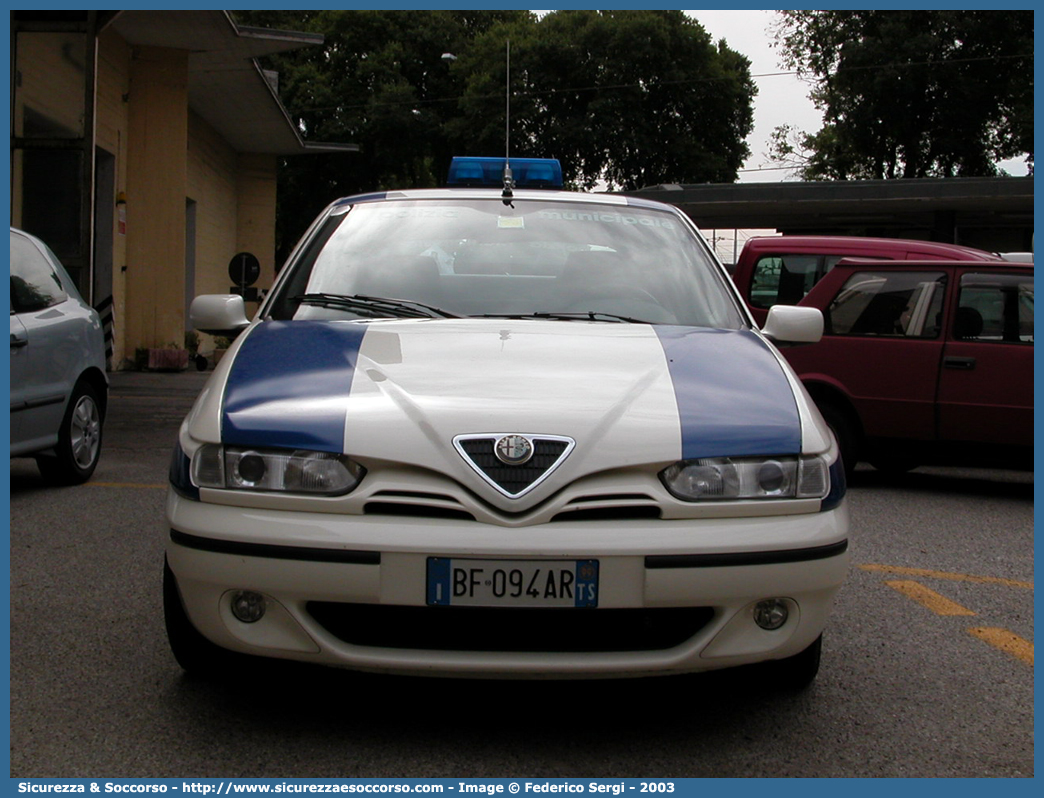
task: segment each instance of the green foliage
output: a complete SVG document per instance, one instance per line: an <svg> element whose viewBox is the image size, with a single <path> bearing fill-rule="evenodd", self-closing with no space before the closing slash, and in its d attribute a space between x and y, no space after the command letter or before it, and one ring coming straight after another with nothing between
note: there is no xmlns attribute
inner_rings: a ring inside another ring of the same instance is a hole
<svg viewBox="0 0 1044 798"><path fill-rule="evenodd" d="M814 81L811 97L824 114L824 127L813 135L786 128L776 129L772 154L777 162L798 168L805 179L983 176L997 174L995 162L1025 154L1033 165L1033 15L1032 11L781 11L774 38L784 64Z"/></svg>
<svg viewBox="0 0 1044 798"><path fill-rule="evenodd" d="M361 153L309 155L286 159L279 176L279 249L283 255L327 202L353 192L442 185L452 155L501 155L505 152L506 47L510 40L511 155L560 158L568 183L588 188L600 182L614 188L633 188L660 182L732 182L749 151L744 140L752 128L752 99L756 91L750 77L748 59L721 44L715 45L699 24L677 11L556 11L538 18L529 11L323 11L236 11L239 24L323 33L326 44L268 57L264 65L279 72L281 98L307 142L358 143ZM456 55L455 62L441 59L446 52Z"/></svg>
<svg viewBox="0 0 1044 798"><path fill-rule="evenodd" d="M455 110L455 98L461 94L463 84L441 55L463 51L470 40L498 22L531 17L528 11L321 11L240 11L235 14L238 24L319 33L326 37L323 47L305 47L263 59L266 67L279 72L281 99L307 142L358 143L361 152L306 155L286 159L281 167L278 200L277 255L282 259L321 209L335 198L349 194L391 188L427 187L442 183L452 154L442 127Z"/></svg>
<svg viewBox="0 0 1044 798"><path fill-rule="evenodd" d="M449 123L455 141L495 154L504 147L504 118L491 103L505 84L505 40L511 39L511 150L515 155L559 157L567 180L586 189L603 180L612 188L632 189L656 183L732 182L749 151L744 140L752 127L752 98L756 91L749 74L749 60L721 44L716 47L700 25L679 11L558 11L534 23L499 26L477 39L458 67L468 75L459 117Z"/></svg>

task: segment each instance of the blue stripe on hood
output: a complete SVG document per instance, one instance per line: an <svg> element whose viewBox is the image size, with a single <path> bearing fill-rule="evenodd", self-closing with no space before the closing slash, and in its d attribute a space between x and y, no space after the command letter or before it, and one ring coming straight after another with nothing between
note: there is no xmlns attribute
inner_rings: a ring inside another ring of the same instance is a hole
<svg viewBox="0 0 1044 798"><path fill-rule="evenodd" d="M300 448L341 453L344 447L346 400L350 391L360 345L367 329L365 325L307 321L269 321L254 327L240 346L229 374L225 391L221 433L224 444Z"/></svg>
<svg viewBox="0 0 1044 798"><path fill-rule="evenodd" d="M709 457L799 454L801 450L801 424L792 389L782 368L765 343L751 331L727 331L689 327L655 326L664 349L678 404L682 434L682 459Z"/></svg>

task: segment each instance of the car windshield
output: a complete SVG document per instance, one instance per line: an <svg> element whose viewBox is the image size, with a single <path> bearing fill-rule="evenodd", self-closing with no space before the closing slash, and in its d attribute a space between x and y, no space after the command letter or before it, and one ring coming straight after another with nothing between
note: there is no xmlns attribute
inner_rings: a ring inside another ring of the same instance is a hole
<svg viewBox="0 0 1044 798"><path fill-rule="evenodd" d="M358 203L320 227L279 288L267 314L276 319L316 319L402 317L531 317L699 326L735 329L744 326L743 317L701 242L674 214L650 208L566 201L516 199L510 206L496 200L457 199L397 200Z"/></svg>

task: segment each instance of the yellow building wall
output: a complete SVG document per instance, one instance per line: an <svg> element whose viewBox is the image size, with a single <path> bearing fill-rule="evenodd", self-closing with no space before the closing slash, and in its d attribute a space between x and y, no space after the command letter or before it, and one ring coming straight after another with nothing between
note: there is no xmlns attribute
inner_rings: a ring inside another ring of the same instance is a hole
<svg viewBox="0 0 1044 798"><path fill-rule="evenodd" d="M16 67L21 81L16 92L19 98L14 117L16 136L26 135L24 109L27 104L45 118L48 136L77 138L83 135L84 107L85 39L82 33L60 32L22 31L17 34L18 63Z"/></svg>
<svg viewBox="0 0 1044 798"><path fill-rule="evenodd" d="M258 258L261 269L260 276L255 285L261 290L270 290L277 269L282 265L275 262L276 189L277 185L278 158L273 155L253 154L240 154L238 161L238 177L237 252L251 252ZM247 302L248 313L257 307Z"/></svg>
<svg viewBox="0 0 1044 798"><path fill-rule="evenodd" d="M228 266L235 255L242 252L254 253L261 265L261 275L255 285L260 288L270 288L274 274L275 220L277 157L272 155L236 153L203 119L189 113L188 197L195 202L196 219L194 296L207 293L228 293L231 285ZM202 351L212 348L212 337L200 333ZM252 317L259 304L248 302L246 306L248 317Z"/></svg>
<svg viewBox="0 0 1044 798"><path fill-rule="evenodd" d="M85 34L67 32L21 31L17 33L15 73L16 77L12 83L11 130L14 137L75 139L82 136L85 110ZM24 172L23 150L12 151L11 225L18 227L23 225L23 198L22 185Z"/></svg>
<svg viewBox="0 0 1044 798"><path fill-rule="evenodd" d="M187 52L178 50L144 47L133 49L130 78L127 183L126 346L142 348L182 347L184 338L185 212L188 140Z"/></svg>
<svg viewBox="0 0 1044 798"><path fill-rule="evenodd" d="M113 202L112 291L115 314L112 364L116 369L134 362L138 349L183 345L186 326L186 202L195 203L194 276L191 294L229 292L228 264L238 252L252 252L262 265L258 289L270 289L274 276L277 155L236 153L214 128L188 108L188 52L166 48L132 47L110 27L98 36L94 145L115 158L115 183L112 197L98 197L98 203ZM62 124L75 125L83 104L70 90L69 65L55 63L53 36L27 41L18 61L27 66L18 98L42 98L38 104ZM12 224L20 223L20 172L17 158L12 176ZM20 102L12 109L18 133L23 115ZM246 303L249 317L256 313L257 303ZM204 352L213 346L208 336L202 336ZM47 53L40 45L51 45Z"/></svg>
<svg viewBox="0 0 1044 798"><path fill-rule="evenodd" d="M188 197L196 203L196 223L195 252L196 273L193 296L205 293L227 293L229 286L227 267L229 261L236 252L237 240L237 155L209 125L195 114L189 113Z"/></svg>
<svg viewBox="0 0 1044 798"><path fill-rule="evenodd" d="M95 128L96 146L112 154L116 160L115 195L109 199L115 207L112 236L113 246L112 291L115 314L112 363L117 365L134 355L134 348L126 345L127 292L126 288L127 238L120 217L120 211L126 212L126 206L116 206L117 195L126 195L127 155L127 142L129 123L129 94L132 50L120 36L110 31L105 31L98 37L96 111Z"/></svg>

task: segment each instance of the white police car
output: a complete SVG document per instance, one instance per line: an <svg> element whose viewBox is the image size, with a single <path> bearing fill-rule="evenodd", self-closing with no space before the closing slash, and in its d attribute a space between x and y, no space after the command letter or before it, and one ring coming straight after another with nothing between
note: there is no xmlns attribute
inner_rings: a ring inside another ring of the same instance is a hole
<svg viewBox="0 0 1044 798"><path fill-rule="evenodd" d="M724 271L692 223L672 206L625 197L522 189L523 182L553 183L556 164L512 160L515 190L468 187L379 193L341 199L327 208L299 243L252 323L237 296L199 296L190 313L197 329L240 334L182 425L171 466L164 594L168 636L177 661L188 670L236 669L234 652L385 672L460 676L561 677L645 675L707 670L767 661L780 686L801 686L816 676L823 628L847 567L848 526L843 471L831 432L772 342L814 342L823 329L818 310L774 307L763 331L757 330ZM504 162L455 161L455 175L498 176Z"/></svg>

